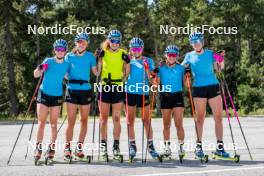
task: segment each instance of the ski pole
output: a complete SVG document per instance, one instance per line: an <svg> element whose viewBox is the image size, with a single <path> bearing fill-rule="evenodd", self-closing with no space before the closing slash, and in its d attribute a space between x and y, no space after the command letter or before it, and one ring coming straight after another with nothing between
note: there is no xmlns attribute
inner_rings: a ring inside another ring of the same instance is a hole
<svg viewBox="0 0 264 176"><path fill-rule="evenodd" d="M96 114L97 110L96 106L98 97L98 91L96 91L94 103L94 106L93 117L94 115L93 120L93 135L92 142L94 145L95 139L95 126ZM96 86L97 86L99 79L99 73L96 77ZM94 150L92 146L92 161L93 159L93 154Z"/></svg>
<svg viewBox="0 0 264 176"><path fill-rule="evenodd" d="M9 158L7 162L7 166L9 164L14 151L19 138L25 123L25 121L31 109L33 102L34 101L40 85L43 77L43 74L42 74L38 81L37 85L35 89L32 97L30 103L26 112L25 118L23 119L22 124L19 131L16 139L14 144L12 148L12 150L10 154Z"/></svg>
<svg viewBox="0 0 264 176"><path fill-rule="evenodd" d="M236 154L237 156L235 142L234 140L234 136L233 133L230 119L230 115L227 104L225 92L223 85L223 84L222 80L220 83L221 87L221 91L224 102L225 110L228 121L230 131L233 145L234 149L235 156Z"/></svg>
<svg viewBox="0 0 264 176"><path fill-rule="evenodd" d="M31 129L28 141L29 143L31 140L33 131L36 119L37 115L37 111L35 114L31 128ZM27 159L28 151L28 146L30 145L27 145L25 157L25 159Z"/></svg>
<svg viewBox="0 0 264 176"><path fill-rule="evenodd" d="M234 104L233 99L231 95L227 84L225 78L223 74L222 78L224 82L224 84L226 88L228 94L232 107L233 111L239 125L243 138L247 148L248 152L250 156L250 159L253 160L253 158L249 147L244 133L239 117L238 113L237 112L236 108Z"/></svg>
<svg viewBox="0 0 264 176"><path fill-rule="evenodd" d="M187 88L188 86L189 99L191 106L192 114L194 121L195 125L195 129L198 142L199 141L200 141L199 137L198 137L197 122L195 111L195 109L193 99L191 92L191 87L190 78L190 74L188 73L186 74Z"/></svg>
<svg viewBox="0 0 264 176"><path fill-rule="evenodd" d="M151 107L150 110L150 114L149 112L150 116L150 119L149 126L148 130L147 139L149 139L149 136L151 127L152 113L154 109L154 105L156 92L153 92L152 99ZM145 162L146 164L147 154L148 144L147 144L145 152Z"/></svg>

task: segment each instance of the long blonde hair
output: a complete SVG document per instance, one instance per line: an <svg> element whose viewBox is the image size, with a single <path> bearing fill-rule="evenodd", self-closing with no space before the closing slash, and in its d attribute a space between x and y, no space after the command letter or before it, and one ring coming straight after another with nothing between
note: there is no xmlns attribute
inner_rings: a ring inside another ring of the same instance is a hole
<svg viewBox="0 0 264 176"><path fill-rule="evenodd" d="M110 42L109 39L107 39L101 43L101 48L104 50L109 50L110 46Z"/></svg>

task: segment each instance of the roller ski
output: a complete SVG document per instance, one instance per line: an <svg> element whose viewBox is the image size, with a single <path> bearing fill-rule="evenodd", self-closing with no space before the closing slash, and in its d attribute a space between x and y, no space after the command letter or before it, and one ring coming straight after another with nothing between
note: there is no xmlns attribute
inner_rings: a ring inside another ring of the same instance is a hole
<svg viewBox="0 0 264 176"><path fill-rule="evenodd" d="M64 150L64 161L68 163L69 164L73 163L72 162L72 152L69 144L67 144Z"/></svg>
<svg viewBox="0 0 264 176"><path fill-rule="evenodd" d="M205 155L202 149L203 148L196 148L195 151L195 159L197 159L201 161L201 163L208 163L208 155Z"/></svg>
<svg viewBox="0 0 264 176"><path fill-rule="evenodd" d="M150 144L148 147L148 151L151 156L153 159L158 161L161 162L163 161L161 156L159 155L155 149L153 144Z"/></svg>
<svg viewBox="0 0 264 176"><path fill-rule="evenodd" d="M179 158L180 163L183 163L183 160L185 156L185 151L183 147L183 144L180 144L180 148L178 152Z"/></svg>
<svg viewBox="0 0 264 176"><path fill-rule="evenodd" d="M169 144L165 144L164 149L162 150L164 150L162 154L160 155L164 161L165 158L166 159L171 160L172 158L172 154L171 149Z"/></svg>
<svg viewBox="0 0 264 176"><path fill-rule="evenodd" d="M129 149L129 163L131 163L135 162L135 160L137 149L135 144L130 144Z"/></svg>
<svg viewBox="0 0 264 176"><path fill-rule="evenodd" d="M52 165L54 162L54 156L55 152L54 147L56 146L49 144L48 149L45 155L45 165Z"/></svg>
<svg viewBox="0 0 264 176"><path fill-rule="evenodd" d="M74 161L84 162L87 163L91 163L91 156L87 155L86 156L83 152L82 145L82 143L79 143L75 150L75 152L73 154L74 158L73 156Z"/></svg>
<svg viewBox="0 0 264 176"><path fill-rule="evenodd" d="M34 162L35 166L37 166L41 165L40 158L41 160L42 150L42 145L38 143L37 142L34 154Z"/></svg>
<svg viewBox="0 0 264 176"><path fill-rule="evenodd" d="M120 152L119 146L114 146L113 151L113 159L119 161L121 163L123 163L123 156Z"/></svg>
<svg viewBox="0 0 264 176"><path fill-rule="evenodd" d="M221 160L232 161L236 163L239 163L240 159L240 156L236 154L235 155L234 157L231 157L229 153L228 153L223 149L219 150L216 150L216 151L212 153L212 159L217 159Z"/></svg>

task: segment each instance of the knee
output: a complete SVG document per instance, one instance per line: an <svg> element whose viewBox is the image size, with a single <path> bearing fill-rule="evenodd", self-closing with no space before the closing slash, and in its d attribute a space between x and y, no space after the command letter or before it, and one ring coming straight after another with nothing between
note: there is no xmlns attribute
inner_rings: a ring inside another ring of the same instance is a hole
<svg viewBox="0 0 264 176"><path fill-rule="evenodd" d="M46 121L38 121L38 125L40 129L44 129L45 127Z"/></svg>
<svg viewBox="0 0 264 176"><path fill-rule="evenodd" d="M222 124L222 120L223 121L221 116L216 116L215 119L215 123L218 124Z"/></svg>
<svg viewBox="0 0 264 176"><path fill-rule="evenodd" d="M164 123L164 130L170 130L171 126L170 123Z"/></svg>
<svg viewBox="0 0 264 176"><path fill-rule="evenodd" d="M115 114L114 112L113 119L114 123L120 123L120 114L121 113L117 112Z"/></svg>
<svg viewBox="0 0 264 176"><path fill-rule="evenodd" d="M83 118L79 120L81 121L80 122L82 126L87 126L88 120L87 118Z"/></svg>

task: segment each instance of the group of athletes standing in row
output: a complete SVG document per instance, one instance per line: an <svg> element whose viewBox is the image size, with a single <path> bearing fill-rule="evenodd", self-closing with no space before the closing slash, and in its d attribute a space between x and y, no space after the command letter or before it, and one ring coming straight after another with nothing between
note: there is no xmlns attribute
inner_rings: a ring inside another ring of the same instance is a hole
<svg viewBox="0 0 264 176"><path fill-rule="evenodd" d="M66 142L64 152L64 156L66 159L72 156L71 143L73 140L73 135L78 109L80 114L80 131L77 145L73 155L79 158L84 158L83 146L87 132L88 119L91 105L95 93L90 83L90 74L92 73L99 79L102 86L114 85L111 91L101 91L97 97L100 114L100 149L103 158L107 157L107 125L110 112L110 106L112 106L113 136L113 155L118 157L120 154L119 142L121 131L121 125L120 120L122 112L124 109L127 117L129 144L129 158L135 158L137 150L135 138L135 121L137 108L141 110L142 120L145 129L147 140L147 149L151 156L156 159L161 157L155 149L153 141L153 130L151 126L151 108L149 93L141 89L132 90L127 87L136 87L139 83L145 85L155 85L170 86L170 90L162 90L160 93L160 99L163 122L164 150L162 156L171 157L170 140L170 136L171 116L173 115L174 121L177 131L179 146L179 155L185 156L184 145L184 135L183 121L184 107L183 88L186 80L185 75L192 74L193 80L192 88L193 90L192 94L197 118L196 124L197 142L195 150L195 155L199 157L203 157L202 140L203 128L205 117L207 100L212 111L215 122L215 131L217 142L217 148L215 153L220 156L229 157L229 153L224 150L223 141L222 106L222 99L220 93L219 82L215 74L215 70L219 71L218 63L214 59L214 52L203 48L204 42L203 34L199 32L192 33L189 37L189 41L194 50L186 53L183 62L179 64L179 50L177 46L173 45L168 45L164 52L166 60L160 63L155 67L152 59L142 55L144 48L144 44L142 39L136 37L131 40L129 46L129 52L120 48L121 40L122 36L119 30L112 30L102 45L94 54L86 50L90 42L88 34L83 33L77 34L74 40L75 46L72 51L67 53L68 49L67 41L60 39L56 40L53 45L54 51L54 57L46 58L34 71L34 77L42 77L42 81L37 98L38 129L36 142L35 159L39 160L42 153L42 144L45 126L48 114L50 118L51 130L51 137L49 146L47 152L48 158L53 158L55 153L55 145L57 137L57 122L61 112L62 101L66 102L67 112L67 126L65 134L65 138ZM65 99L63 100L63 81L65 77L68 80L66 88ZM119 86L124 86L124 79L126 87L122 92L118 91Z"/></svg>

